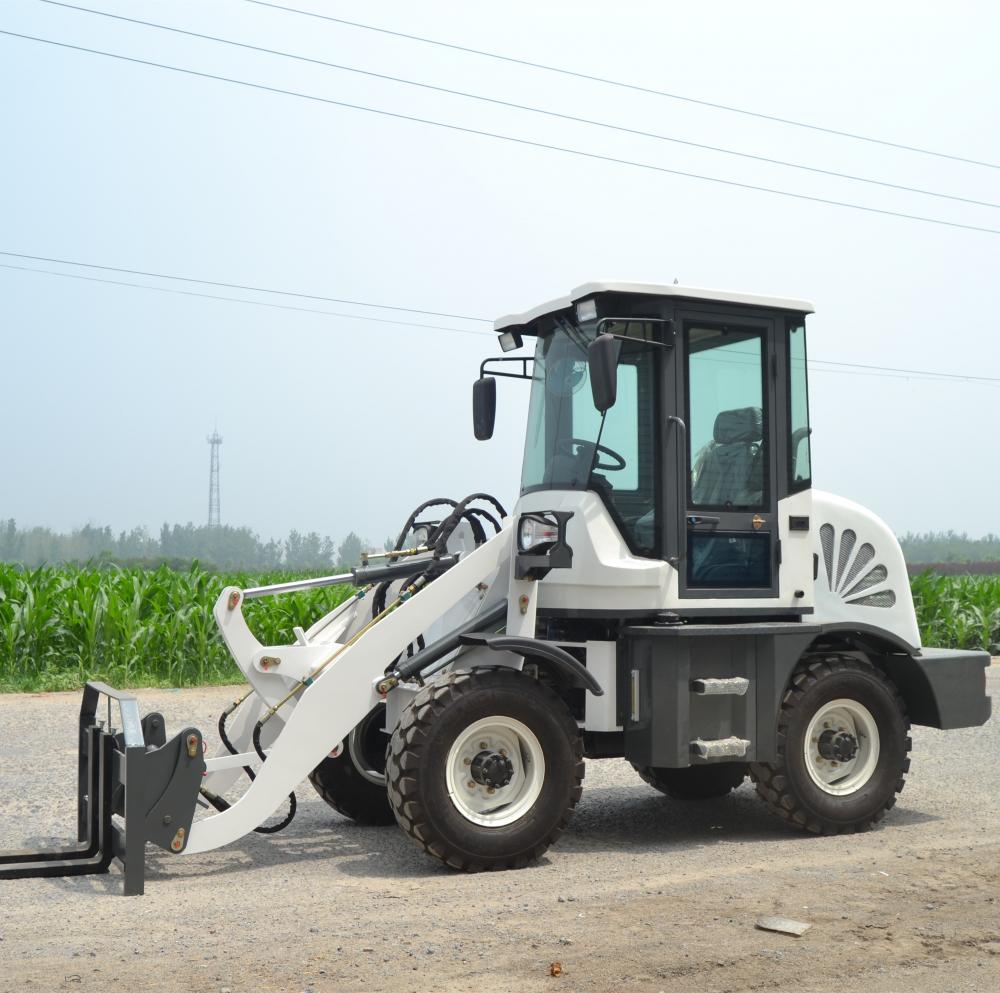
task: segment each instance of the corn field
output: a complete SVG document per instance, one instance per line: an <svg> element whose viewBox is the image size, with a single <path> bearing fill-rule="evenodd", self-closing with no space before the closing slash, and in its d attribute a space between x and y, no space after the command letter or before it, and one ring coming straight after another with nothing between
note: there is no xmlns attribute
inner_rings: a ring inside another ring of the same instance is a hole
<svg viewBox="0 0 1000 993"><path fill-rule="evenodd" d="M994 655L1000 655L1000 575L939 575L929 571L911 578L911 586L923 642L929 645L966 649L987 649Z"/></svg>
<svg viewBox="0 0 1000 993"><path fill-rule="evenodd" d="M219 574L196 567L187 570L57 566L26 570L17 566L0 564L0 692L77 689L88 679L101 679L119 687L166 686L172 687L239 682L242 678L220 639L212 615L212 605L225 585L248 587L297 578L302 574L285 572ZM944 576L924 572L911 580L923 643L937 646L988 650L1000 655L1000 576ZM248 623L264 644L291 643L293 626L306 627L352 592L346 586L251 601L245 606Z"/></svg>
<svg viewBox="0 0 1000 993"><path fill-rule="evenodd" d="M243 681L218 634L211 610L220 591L228 585L250 587L299 577L288 572L218 574L196 567L186 570L57 566L28 570L0 563L0 691L66 690L80 687L87 679L100 679L117 686L185 686ZM292 643L294 625L308 626L351 593L349 586L331 588L251 601L244 608L249 626L264 644Z"/></svg>

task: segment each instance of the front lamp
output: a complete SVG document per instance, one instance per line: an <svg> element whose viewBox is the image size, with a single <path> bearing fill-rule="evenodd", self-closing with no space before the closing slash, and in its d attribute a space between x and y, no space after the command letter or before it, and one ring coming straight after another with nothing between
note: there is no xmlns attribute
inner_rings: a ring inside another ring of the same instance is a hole
<svg viewBox="0 0 1000 993"><path fill-rule="evenodd" d="M545 547L555 544L559 538L559 527L557 521L542 514L526 514L521 517L518 529L518 545L520 550L526 552L535 552Z"/></svg>

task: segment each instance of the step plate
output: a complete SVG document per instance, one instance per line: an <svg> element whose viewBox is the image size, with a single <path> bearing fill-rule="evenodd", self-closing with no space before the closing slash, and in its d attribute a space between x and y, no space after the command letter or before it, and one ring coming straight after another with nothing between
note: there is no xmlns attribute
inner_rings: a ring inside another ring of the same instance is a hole
<svg viewBox="0 0 1000 993"><path fill-rule="evenodd" d="M690 743L692 755L702 759L737 758L745 758L752 742L735 737L728 738L711 740L695 739Z"/></svg>
<svg viewBox="0 0 1000 993"><path fill-rule="evenodd" d="M749 688L750 680L744 677L732 677L728 678L698 678L691 681L691 692L697 695L722 695L745 696Z"/></svg>

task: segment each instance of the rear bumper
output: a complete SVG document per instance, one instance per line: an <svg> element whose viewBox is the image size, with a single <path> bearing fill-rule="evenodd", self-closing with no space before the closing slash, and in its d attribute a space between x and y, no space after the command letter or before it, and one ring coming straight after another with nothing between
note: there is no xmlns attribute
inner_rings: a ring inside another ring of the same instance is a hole
<svg viewBox="0 0 1000 993"><path fill-rule="evenodd" d="M912 723L946 730L984 725L992 714L991 699L986 691L986 670L992 665L989 653L924 647L917 656L887 656L883 663L889 675L898 685L905 698Z"/></svg>

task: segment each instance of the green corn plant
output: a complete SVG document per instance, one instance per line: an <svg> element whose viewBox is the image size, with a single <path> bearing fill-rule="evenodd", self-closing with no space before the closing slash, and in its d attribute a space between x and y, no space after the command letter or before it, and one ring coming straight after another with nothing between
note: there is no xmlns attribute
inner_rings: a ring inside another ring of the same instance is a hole
<svg viewBox="0 0 1000 993"><path fill-rule="evenodd" d="M225 586L251 587L302 578L301 572L215 573L196 565L186 570L128 568L108 565L41 567L29 570L0 562L0 691L75 688L95 677L123 687L203 685L239 681L241 677L217 631L211 610ZM1000 652L1000 576L944 576L926 573L912 578L912 592L924 644ZM335 587L249 601L244 608L249 625L263 644L288 644L294 640L293 627L307 627L354 592L348 587Z"/></svg>

